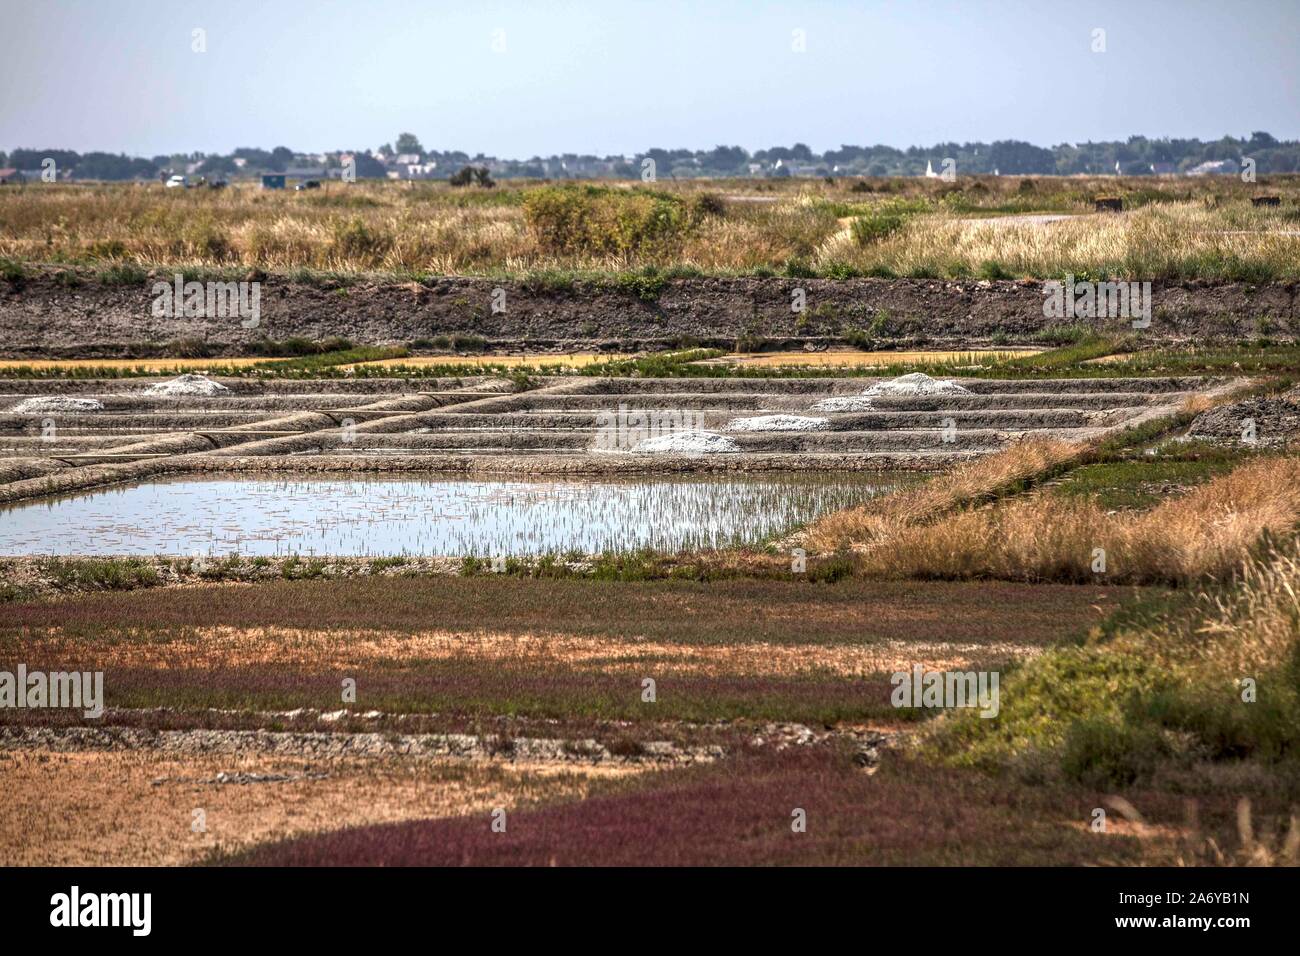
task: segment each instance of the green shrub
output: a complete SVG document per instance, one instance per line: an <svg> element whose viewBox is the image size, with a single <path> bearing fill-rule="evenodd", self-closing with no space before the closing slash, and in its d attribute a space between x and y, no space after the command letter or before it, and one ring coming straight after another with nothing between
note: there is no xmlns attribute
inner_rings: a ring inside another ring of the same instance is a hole
<svg viewBox="0 0 1300 956"><path fill-rule="evenodd" d="M849 555L836 555L827 559L813 563L808 567L807 576L809 581L821 583L833 583L852 576L855 570L855 563Z"/></svg>
<svg viewBox="0 0 1300 956"><path fill-rule="evenodd" d="M21 283L26 277L26 272L21 263L15 260L6 258L0 259L0 276L6 281L12 283Z"/></svg>
<svg viewBox="0 0 1300 956"><path fill-rule="evenodd" d="M101 283L108 285L136 285L143 284L147 278L146 272L138 266L132 263L117 263L101 271L98 276Z"/></svg>
<svg viewBox="0 0 1300 956"><path fill-rule="evenodd" d="M1137 718L1151 720L1163 727L1193 736L1206 756L1213 760L1259 759L1272 763L1300 755L1300 710L1290 676L1283 672L1261 677L1262 692L1256 702L1244 703L1231 687L1226 691L1194 686L1158 694L1146 699Z"/></svg>
<svg viewBox="0 0 1300 956"><path fill-rule="evenodd" d="M878 346L880 338L886 334L889 317L888 311L882 310L874 318L866 329L858 328L849 329L843 333L843 339L847 344L864 351L872 351Z"/></svg>
<svg viewBox="0 0 1300 956"><path fill-rule="evenodd" d="M618 274L614 283L623 291L643 301L652 302L657 301L667 281L665 277L654 266L649 266L639 272L628 272Z"/></svg>
<svg viewBox="0 0 1300 956"><path fill-rule="evenodd" d="M882 205L864 212L855 212L856 217L851 224L851 233L856 242L861 246L869 246L879 242L899 231L912 216L927 211L931 208L928 202L923 199L910 200L895 198Z"/></svg>
<svg viewBox="0 0 1300 956"><path fill-rule="evenodd" d="M525 290L534 293L568 293L574 290L576 283L575 276L571 272L554 269L546 269L530 272L521 280L520 284Z"/></svg>
<svg viewBox="0 0 1300 956"><path fill-rule="evenodd" d="M1008 270L1001 264L992 260L986 260L980 264L977 274L981 279L990 280L1000 280L1013 278L1015 274Z"/></svg>
<svg viewBox="0 0 1300 956"><path fill-rule="evenodd" d="M1088 786L1102 789L1127 786L1151 774L1159 763L1171 756L1172 750L1165 737L1155 728L1148 726L1137 726L1101 718L1080 720L1069 727L1065 738L1061 760L1062 771L1069 778Z"/></svg>
<svg viewBox="0 0 1300 956"><path fill-rule="evenodd" d="M800 257L794 257L787 260L783 271L785 276L789 278L815 278L817 274L816 270L804 259Z"/></svg>
<svg viewBox="0 0 1300 956"><path fill-rule="evenodd" d="M848 279L857 278L862 275L861 271L855 267L843 262L831 262L824 266L822 270L823 275L827 278L836 279Z"/></svg>
<svg viewBox="0 0 1300 956"><path fill-rule="evenodd" d="M69 559L52 559L43 563L41 569L59 590L125 590L156 585L160 579L155 566L140 559Z"/></svg>
<svg viewBox="0 0 1300 956"><path fill-rule="evenodd" d="M555 255L638 257L668 254L677 249L690 227L690 216L684 202L679 198L645 190L618 190L596 186L555 186L535 190L526 197L523 204L526 225L534 241L544 253Z"/></svg>
<svg viewBox="0 0 1300 956"><path fill-rule="evenodd" d="M900 230L905 223L906 217L898 212L882 209L853 219L851 225L852 237L861 246L869 246L882 240Z"/></svg>

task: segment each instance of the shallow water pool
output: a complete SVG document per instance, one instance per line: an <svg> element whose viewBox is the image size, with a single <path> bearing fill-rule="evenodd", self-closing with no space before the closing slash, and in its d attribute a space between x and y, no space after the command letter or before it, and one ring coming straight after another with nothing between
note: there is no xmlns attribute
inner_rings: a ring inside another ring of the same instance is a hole
<svg viewBox="0 0 1300 956"><path fill-rule="evenodd" d="M116 487L0 509L0 555L258 555L309 554L342 556L391 555L502 556L652 548L666 551L758 543L826 512L857 504L895 486L897 478L855 473L811 473L797 476L687 476L578 480L471 480L456 478L369 476L277 480L227 476L201 480L177 478Z"/></svg>

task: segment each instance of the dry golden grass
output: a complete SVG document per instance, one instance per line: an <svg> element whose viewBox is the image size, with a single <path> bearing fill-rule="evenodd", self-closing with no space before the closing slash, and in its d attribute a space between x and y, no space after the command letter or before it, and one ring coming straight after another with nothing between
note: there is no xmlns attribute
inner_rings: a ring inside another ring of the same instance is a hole
<svg viewBox="0 0 1300 956"><path fill-rule="evenodd" d="M1170 650L1206 675L1261 673L1287 660L1300 636L1300 546L1293 542L1287 550L1244 561L1232 588L1228 591L1203 594L1200 599L1202 611L1195 640L1184 640L1166 630L1153 629L1141 632L1134 640L1135 645L1163 654Z"/></svg>
<svg viewBox="0 0 1300 956"><path fill-rule="evenodd" d="M898 275L949 275L978 271L986 263L996 263L1002 273L1018 276L1055 276L1078 271L1083 264L1093 272L1143 279L1177 276L1233 277L1248 273L1295 275L1300 264L1300 227L1277 212L1250 208L1209 208L1198 202L1149 206L1121 215L1087 215L1052 223L973 221L960 214L940 212L914 218L896 233L866 248L858 247L851 236L839 235L821 247L812 265L823 268L835 263L846 263L863 270L886 270Z"/></svg>
<svg viewBox="0 0 1300 956"><path fill-rule="evenodd" d="M186 359L167 358L151 359L83 359L61 360L0 360L0 371L21 368L44 370L120 369L139 369L162 373L181 373L211 368L242 367L263 363L287 360L258 357L230 357Z"/></svg>
<svg viewBox="0 0 1300 956"><path fill-rule="evenodd" d="M866 194L819 182L698 184L659 182L654 190L689 200L705 190L726 193L725 214L701 217L653 254L552 256L539 247L525 220L523 200L537 185L506 185L493 190L455 190L443 184L332 184L315 194L260 190L249 183L214 192L125 185L27 187L0 191L0 256L33 262L86 260L191 267L256 267L285 273L298 269L409 274L495 274L548 270L618 270L649 264L713 271L783 270L792 260L821 270L920 276L977 276L992 262L1005 274L1043 277L1081 269L1140 278L1195 276L1295 277L1300 274L1300 239L1290 178L1270 187L1286 196L1280 209L1255 209L1249 203L1250 189L1211 184L1124 184L1124 188L1163 193L1164 200L1118 215L1091 215L1089 198L1100 189L1117 189L1115 181L1045 180L1032 196L1017 196L1013 187L989 177L953 191L929 183L898 181ZM902 197L917 210L896 233L863 246L853 236L851 221ZM972 215L1039 211L1083 213L1061 222L981 221ZM632 183L608 187L632 191Z"/></svg>
<svg viewBox="0 0 1300 956"><path fill-rule="evenodd" d="M830 514L814 522L800 535L801 543L810 550L824 552L848 547L862 549L889 538L913 523L939 515L961 504L990 497L1012 484L1029 479L1074 460L1087 451L1087 445L1048 440L1029 440L1014 445L1004 450L961 465L923 484L902 489L867 505Z"/></svg>
<svg viewBox="0 0 1300 956"><path fill-rule="evenodd" d="M1172 583L1226 576L1236 569L1245 554L1265 533L1282 534L1300 524L1300 458L1272 457L1252 461L1146 513L1109 514L1090 501L1042 495L949 514L927 524L895 525L862 555L864 573L887 577L986 577L1016 580L1099 580L1129 583ZM1105 551L1105 573L1092 571L1098 548Z"/></svg>

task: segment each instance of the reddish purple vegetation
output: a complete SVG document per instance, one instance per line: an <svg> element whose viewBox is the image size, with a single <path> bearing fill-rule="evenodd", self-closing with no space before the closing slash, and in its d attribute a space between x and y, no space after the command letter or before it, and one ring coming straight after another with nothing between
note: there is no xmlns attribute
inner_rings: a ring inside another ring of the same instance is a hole
<svg viewBox="0 0 1300 956"><path fill-rule="evenodd" d="M1102 619L1097 606L1115 607L1124 593L1114 588L974 582L886 581L845 580L832 585L762 580L728 580L705 584L672 581L632 582L437 577L431 578L370 578L88 594L66 600L0 605L0 640L21 628L59 627L70 635L96 637L120 628L147 634L172 629L225 624L238 627L285 626L312 629L449 630L547 634L629 636L696 644L764 641L785 644L860 644L880 640L947 640L962 643L1009 639L1028 644L1053 643Z"/></svg>
<svg viewBox="0 0 1300 956"><path fill-rule="evenodd" d="M605 674L595 669L552 663L530 668L469 660L408 662L341 670L269 665L201 668L178 666L158 669L114 666L111 661L92 657L76 660L43 661L35 657L27 662L30 668L104 670L106 704L111 707L162 707L281 710L303 707L327 710L341 709L341 678L356 678L357 708L395 713L440 713L484 717L501 714L541 717L591 717L654 721L750 718L828 722L882 715L898 717L888 700L891 688L886 677L868 680L831 677L691 677L657 676L657 700L653 704L642 702L639 676ZM647 665L647 674L656 675L655 666ZM10 657L3 653L0 666Z"/></svg>
<svg viewBox="0 0 1300 956"><path fill-rule="evenodd" d="M1072 824L1084 819L1099 796L1024 787L949 768L903 765L868 777L843 754L823 747L736 758L723 764L655 774L617 791L583 801L509 813L505 833L492 832L490 815L355 828L264 846L225 861L237 865L837 865L1075 864L1136 858L1138 841L1117 837L1103 841ZM792 832L795 808L806 810L807 832Z"/></svg>

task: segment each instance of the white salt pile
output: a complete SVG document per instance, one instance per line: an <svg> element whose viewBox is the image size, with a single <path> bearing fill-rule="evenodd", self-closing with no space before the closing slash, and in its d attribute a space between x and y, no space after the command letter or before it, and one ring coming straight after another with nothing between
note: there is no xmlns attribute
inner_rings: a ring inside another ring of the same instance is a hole
<svg viewBox="0 0 1300 956"><path fill-rule="evenodd" d="M55 412L70 412L100 410L104 408L103 403L95 399L60 397L36 397L22 400L9 410L15 413Z"/></svg>
<svg viewBox="0 0 1300 956"><path fill-rule="evenodd" d="M969 390L953 381L935 379L924 373L917 372L900 376L891 380L875 383L862 393L865 396L887 395L892 396L915 396L968 394Z"/></svg>
<svg viewBox="0 0 1300 956"><path fill-rule="evenodd" d="M774 414L754 417L732 419L726 426L726 431L813 431L824 430L829 427L829 419L792 415Z"/></svg>
<svg viewBox="0 0 1300 956"><path fill-rule="evenodd" d="M858 396L839 396L818 401L811 406L811 410L827 412L847 412L871 410L873 401L868 397Z"/></svg>
<svg viewBox="0 0 1300 956"><path fill-rule="evenodd" d="M635 452L702 453L727 453L739 451L739 446L732 439L716 433L704 431L678 431L640 441L631 450Z"/></svg>
<svg viewBox="0 0 1300 956"><path fill-rule="evenodd" d="M186 373L170 380L153 384L144 390L144 394L154 396L210 396L229 391L227 387L202 375Z"/></svg>
<svg viewBox="0 0 1300 956"><path fill-rule="evenodd" d="M870 410L873 406L870 399L881 396L900 397L969 394L969 390L954 381L935 379L927 374L918 372L906 374L893 379L873 384L857 396L838 396L818 401L811 406L811 410L820 411L841 412Z"/></svg>

